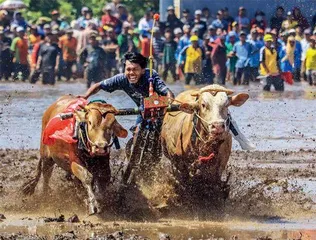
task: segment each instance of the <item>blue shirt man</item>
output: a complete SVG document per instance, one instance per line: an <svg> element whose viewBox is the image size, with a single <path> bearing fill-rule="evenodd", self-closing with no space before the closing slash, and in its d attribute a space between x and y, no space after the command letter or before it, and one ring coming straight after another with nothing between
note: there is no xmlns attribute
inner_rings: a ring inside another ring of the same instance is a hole
<svg viewBox="0 0 316 240"><path fill-rule="evenodd" d="M243 42L241 36L240 37L240 41L234 44L233 51L238 58L236 65L236 68L243 68L247 66L249 66L250 57L253 51L253 49L252 45L248 42Z"/></svg>

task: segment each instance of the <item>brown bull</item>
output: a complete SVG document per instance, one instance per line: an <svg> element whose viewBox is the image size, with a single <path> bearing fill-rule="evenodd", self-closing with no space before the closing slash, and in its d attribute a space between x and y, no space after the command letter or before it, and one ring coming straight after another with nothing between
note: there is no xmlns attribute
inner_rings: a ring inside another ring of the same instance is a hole
<svg viewBox="0 0 316 240"><path fill-rule="evenodd" d="M190 90L179 94L176 100L182 103L182 112L175 112L169 113L165 116L162 128L161 138L164 155L171 160L177 182L183 188L186 193L189 188L196 186L187 187L198 183L205 184L216 184L220 182L221 176L226 167L231 152L232 142L232 137L229 131L229 117L228 106L240 106L249 98L248 94L243 93L230 97L232 91L218 85L211 85L198 90Z"/></svg>
<svg viewBox="0 0 316 240"><path fill-rule="evenodd" d="M35 178L28 182L23 187L24 194L33 194L36 186L43 173L43 185L44 195L49 189L49 180L52 174L54 164L56 164L65 170L72 173L80 180L87 191L88 197L89 214L100 212L100 201L103 197L105 189L110 180L109 152L111 147L111 139L113 134L119 137L127 138L127 131L116 121L115 117L116 109L109 104L99 103L90 103L80 111L75 111L74 115L77 121L86 124L86 130L78 134L86 134L84 145L86 146L83 150L79 150L78 143L68 143L62 140L56 140L53 145L44 145L41 140L40 153L40 159ZM72 96L65 96L60 98L54 103L44 112L42 120L42 139L43 133L49 121L57 115L63 112L66 108L75 98Z"/></svg>

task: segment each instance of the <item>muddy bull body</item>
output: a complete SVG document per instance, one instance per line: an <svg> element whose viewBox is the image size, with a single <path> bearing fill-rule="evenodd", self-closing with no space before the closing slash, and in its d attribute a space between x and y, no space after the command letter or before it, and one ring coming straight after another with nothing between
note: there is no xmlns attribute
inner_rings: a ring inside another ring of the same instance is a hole
<svg viewBox="0 0 316 240"><path fill-rule="evenodd" d="M91 103L85 106L81 106L82 110L75 110L73 114L77 122L84 126L78 133L80 141L71 143L58 139L51 145L45 145L41 140L40 153L40 159L37 170L36 176L31 180L23 185L23 190L24 194L33 194L36 186L42 174L43 176L43 189L45 195L49 190L49 181L55 164L67 171L71 173L81 181L88 194L87 204L89 209L89 214L93 214L101 211L100 200L104 198L105 189L109 183L111 175L109 162L111 143L111 139L113 135L120 137L127 137L127 131L116 121L115 116L117 110L109 104L99 103ZM60 98L54 103L44 112L42 120L42 139L46 127L51 119L65 110L76 98L72 96L65 96ZM85 146L81 148L77 148L79 143Z"/></svg>

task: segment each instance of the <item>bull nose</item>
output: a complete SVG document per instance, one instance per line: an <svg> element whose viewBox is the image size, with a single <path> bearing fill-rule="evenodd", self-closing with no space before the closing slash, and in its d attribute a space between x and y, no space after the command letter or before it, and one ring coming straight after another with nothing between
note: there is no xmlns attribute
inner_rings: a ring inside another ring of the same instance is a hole
<svg viewBox="0 0 316 240"><path fill-rule="evenodd" d="M216 133L219 134L224 132L225 130L225 124L221 122L219 123L214 123L211 125L211 129L212 133Z"/></svg>

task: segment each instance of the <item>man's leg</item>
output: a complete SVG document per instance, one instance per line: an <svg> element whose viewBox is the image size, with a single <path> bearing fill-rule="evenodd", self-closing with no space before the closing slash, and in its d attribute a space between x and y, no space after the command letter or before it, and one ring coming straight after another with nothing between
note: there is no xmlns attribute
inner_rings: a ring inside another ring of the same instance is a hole
<svg viewBox="0 0 316 240"><path fill-rule="evenodd" d="M165 63L163 66L163 80L166 81L167 79L169 68L169 64Z"/></svg>
<svg viewBox="0 0 316 240"><path fill-rule="evenodd" d="M241 80L243 71L243 68L236 68L234 83L234 85L238 85L236 84L240 85L241 84Z"/></svg>
<svg viewBox="0 0 316 240"><path fill-rule="evenodd" d="M296 82L300 82L300 68L295 68L293 72L294 80Z"/></svg>
<svg viewBox="0 0 316 240"><path fill-rule="evenodd" d="M266 84L263 89L265 91L270 91L271 87L272 77L270 76L269 75L266 79Z"/></svg>
<svg viewBox="0 0 316 240"><path fill-rule="evenodd" d="M21 64L22 79L24 81L28 79L30 74L29 66L27 64L23 64L22 66Z"/></svg>
<svg viewBox="0 0 316 240"><path fill-rule="evenodd" d="M170 69L173 79L174 83L177 79L176 71L176 67L175 63L170 63L169 69Z"/></svg>
<svg viewBox="0 0 316 240"><path fill-rule="evenodd" d="M283 92L284 90L284 83L283 78L282 80L280 76L276 76L272 78L272 84L273 84L276 91L278 91Z"/></svg>
<svg viewBox="0 0 316 240"><path fill-rule="evenodd" d="M191 73L186 73L185 76L185 83L186 85L190 85L190 82L193 76L193 74Z"/></svg>
<svg viewBox="0 0 316 240"><path fill-rule="evenodd" d="M242 78L242 84L245 85L249 85L249 81L251 77L251 68L249 67L245 67L244 69L243 67L242 75L241 80Z"/></svg>

